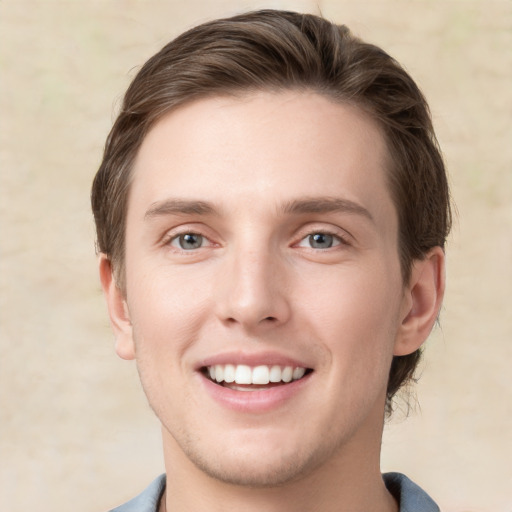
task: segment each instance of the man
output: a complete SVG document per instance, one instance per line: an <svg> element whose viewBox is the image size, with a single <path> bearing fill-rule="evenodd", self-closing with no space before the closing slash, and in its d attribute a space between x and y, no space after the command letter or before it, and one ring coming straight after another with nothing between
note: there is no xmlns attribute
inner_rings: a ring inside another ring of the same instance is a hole
<svg viewBox="0 0 512 512"><path fill-rule="evenodd" d="M314 16L280 11L261 11L200 25L172 41L146 63L127 90L121 111L108 138L104 158L93 185L92 201L97 229L101 277L120 358L136 360L144 391L162 426L166 473L135 499L116 511L268 510L273 511L436 511L436 504L404 475L379 473L380 446L385 412L390 413L394 394L412 377L422 346L437 318L444 292L444 245L450 224L449 194L444 166L435 139L426 102L411 77L381 49L354 38L347 29Z"/></svg>

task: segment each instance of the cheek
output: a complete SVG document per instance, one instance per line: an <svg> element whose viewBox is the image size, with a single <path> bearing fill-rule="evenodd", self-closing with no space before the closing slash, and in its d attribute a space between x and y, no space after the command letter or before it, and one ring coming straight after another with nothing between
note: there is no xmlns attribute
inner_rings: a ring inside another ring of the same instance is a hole
<svg viewBox="0 0 512 512"><path fill-rule="evenodd" d="M388 372L386 365L391 362L393 348L398 326L401 290L396 277L400 269L387 270L381 263L375 262L370 273L366 268L354 266L336 271L332 270L324 277L317 275L313 281L316 285L311 293L311 286L302 286L295 295L302 298L298 315L307 320L308 327L323 344L333 359L337 359L337 365L344 365L347 360L363 374L379 369L383 372Z"/></svg>
<svg viewBox="0 0 512 512"><path fill-rule="evenodd" d="M327 325L344 325L343 330L349 327L355 327L367 330L377 327L380 331L387 326L395 324L397 314L401 300L400 274L398 266L379 261L371 261L364 264L355 264L343 266L321 268L314 272L302 271L297 281L297 286L293 295L296 299L297 306L304 307L304 312L310 311L313 317L320 319Z"/></svg>
<svg viewBox="0 0 512 512"><path fill-rule="evenodd" d="M167 358L174 358L185 351L187 347L197 339L200 330L208 313L211 301L211 293L201 283L201 279L191 279L187 276L172 274L166 269L155 269L155 271L132 277L128 298L128 304L132 321L136 348L138 352L137 356L143 356L146 348L154 359Z"/></svg>
<svg viewBox="0 0 512 512"><path fill-rule="evenodd" d="M183 383L189 369L187 365L190 349L200 338L207 307L208 298L199 296L197 289L175 280L164 279L161 274L153 280L147 274L140 279L132 281L133 297L137 298L129 303L136 354L136 363L142 385L150 404L158 416L165 415L167 410L171 410L182 401L188 402L192 399ZM179 389L179 393L168 393L170 389Z"/></svg>

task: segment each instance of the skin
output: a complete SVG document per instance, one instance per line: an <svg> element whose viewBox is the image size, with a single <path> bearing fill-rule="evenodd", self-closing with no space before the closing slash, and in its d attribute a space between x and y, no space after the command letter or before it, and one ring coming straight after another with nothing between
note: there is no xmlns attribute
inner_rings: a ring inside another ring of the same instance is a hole
<svg viewBox="0 0 512 512"><path fill-rule="evenodd" d="M379 461L387 379L392 357L414 352L428 336L439 310L444 290L444 254L436 247L423 260L414 262L410 283L402 283L397 244L398 220L386 183L388 152L381 131L369 116L356 107L335 103L313 92L260 93L237 97L216 97L190 103L163 117L146 136L136 159L128 206L126 236L126 292L117 288L107 256L100 257L100 275L116 337L116 352L125 359L135 359L148 400L161 422L168 480L167 510L253 510L305 511L320 510L381 511L398 510L381 479ZM237 356L268 357L268 353L293 359L313 370L298 390L282 402L263 411L232 409L212 398L198 369L200 362L227 352L236 364ZM197 249L181 248L179 234L202 235L202 242ZM311 233L332 235L332 246L311 247Z"/></svg>

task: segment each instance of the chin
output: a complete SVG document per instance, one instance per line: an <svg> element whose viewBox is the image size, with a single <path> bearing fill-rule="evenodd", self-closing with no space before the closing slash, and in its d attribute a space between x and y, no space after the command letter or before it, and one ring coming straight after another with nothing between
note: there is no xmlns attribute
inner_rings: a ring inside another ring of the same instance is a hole
<svg viewBox="0 0 512 512"><path fill-rule="evenodd" d="M283 486L292 482L299 480L312 470L310 461L297 460L299 457L293 457L271 462L258 460L254 461L247 460L243 461L228 461L212 464L204 460L195 460L191 459L199 469L210 477L228 484L238 486L258 488L276 487Z"/></svg>
<svg viewBox="0 0 512 512"><path fill-rule="evenodd" d="M303 446L293 448L283 446L266 449L254 442L249 446L245 445L243 449L225 449L223 453L209 453L209 457L197 444L192 445L188 444L182 448L187 458L200 470L205 474L214 479L232 485L256 488L279 487L300 480L310 474L329 457L329 450L322 450L318 448L312 451Z"/></svg>

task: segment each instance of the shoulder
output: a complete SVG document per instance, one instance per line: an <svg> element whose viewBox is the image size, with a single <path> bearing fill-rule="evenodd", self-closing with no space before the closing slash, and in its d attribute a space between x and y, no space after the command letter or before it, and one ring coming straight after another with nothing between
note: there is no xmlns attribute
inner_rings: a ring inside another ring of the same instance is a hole
<svg viewBox="0 0 512 512"><path fill-rule="evenodd" d="M389 491L395 498L399 504L399 508L400 512L440 512L439 508L433 500L417 485L404 475L400 473L386 473L382 476Z"/></svg>
<svg viewBox="0 0 512 512"><path fill-rule="evenodd" d="M440 512L439 508L431 498L417 485L404 475L399 473L384 473L383 478L387 488L400 505L400 512ZM165 488L166 479L164 474L157 478L140 494L128 502L110 511L111 512L157 512L160 498Z"/></svg>
<svg viewBox="0 0 512 512"><path fill-rule="evenodd" d="M165 488L166 479L164 473L157 478L140 494L128 502L110 511L111 512L157 512L160 498Z"/></svg>

